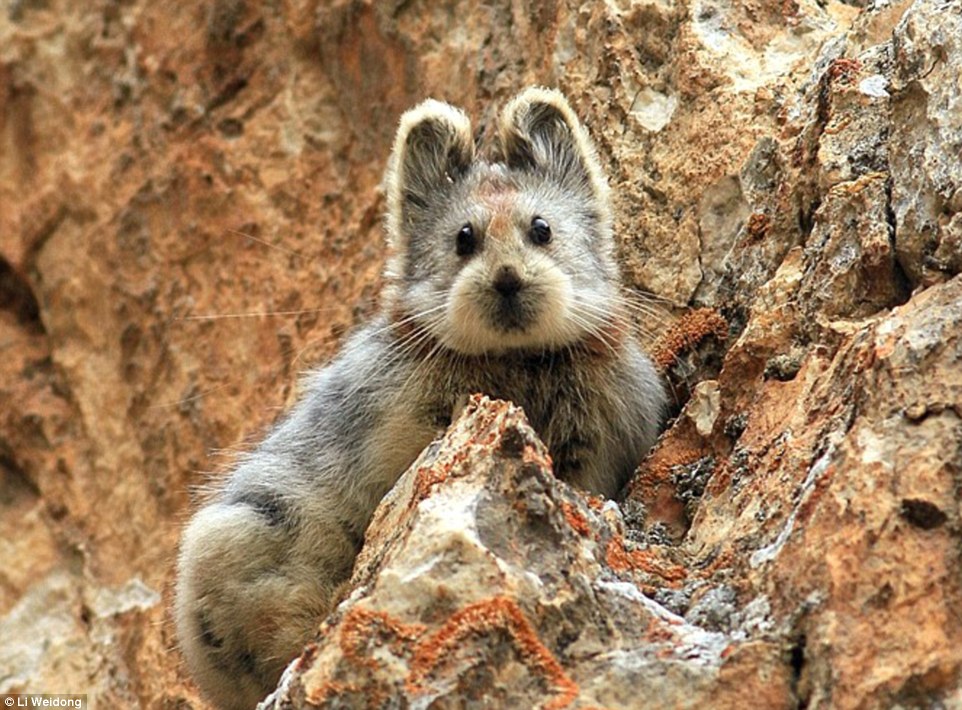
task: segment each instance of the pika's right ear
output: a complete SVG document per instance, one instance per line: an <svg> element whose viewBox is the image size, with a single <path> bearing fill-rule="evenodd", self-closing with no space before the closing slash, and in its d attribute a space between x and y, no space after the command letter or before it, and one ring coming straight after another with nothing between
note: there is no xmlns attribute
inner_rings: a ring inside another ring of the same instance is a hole
<svg viewBox="0 0 962 710"><path fill-rule="evenodd" d="M388 214L388 232L393 247L404 250L404 236L434 205L444 200L450 189L468 170L474 158L474 145L470 120L462 111L446 103L428 99L405 113L401 118L385 180Z"/></svg>
<svg viewBox="0 0 962 710"><path fill-rule="evenodd" d="M602 205L607 204L608 189L596 151L590 138L565 98L559 91L537 87L529 87L509 102L501 114L499 125L500 158L511 168L527 171L555 179L577 192L584 193L598 201Z"/></svg>

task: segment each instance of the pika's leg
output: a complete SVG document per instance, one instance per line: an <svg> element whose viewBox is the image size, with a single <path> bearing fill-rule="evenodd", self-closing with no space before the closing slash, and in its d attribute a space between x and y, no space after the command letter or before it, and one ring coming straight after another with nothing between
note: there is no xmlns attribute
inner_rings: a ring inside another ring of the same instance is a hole
<svg viewBox="0 0 962 710"><path fill-rule="evenodd" d="M275 686L285 665L299 653L331 606L336 588L349 574L355 550L338 530L322 531L329 534L320 537L312 530L313 545L303 550L298 544L299 532L297 524L280 521L245 503L214 503L200 510L183 533L175 608L177 629L183 654L202 690L221 708L250 710Z"/></svg>

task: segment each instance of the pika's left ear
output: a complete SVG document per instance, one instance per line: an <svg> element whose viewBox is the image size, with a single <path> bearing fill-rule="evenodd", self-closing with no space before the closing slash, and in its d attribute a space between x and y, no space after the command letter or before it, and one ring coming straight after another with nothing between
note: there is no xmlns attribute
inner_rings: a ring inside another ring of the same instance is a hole
<svg viewBox="0 0 962 710"><path fill-rule="evenodd" d="M470 120L461 110L440 101L429 99L404 114L401 119L385 179L387 201L388 233L391 246L395 252L401 253L407 250L409 238L420 229L430 216L443 211L456 182L463 178L474 159L474 145Z"/></svg>
<svg viewBox="0 0 962 710"><path fill-rule="evenodd" d="M522 92L509 102L501 114L499 125L500 158L511 168L534 172L559 181L563 186L583 192L602 203L607 204L608 188L594 147L590 138L563 95L557 90L532 87Z"/></svg>

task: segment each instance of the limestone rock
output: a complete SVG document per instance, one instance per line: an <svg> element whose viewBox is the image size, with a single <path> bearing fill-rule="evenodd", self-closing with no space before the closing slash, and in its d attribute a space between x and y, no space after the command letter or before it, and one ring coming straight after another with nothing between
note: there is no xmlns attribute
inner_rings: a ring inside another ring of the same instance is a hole
<svg viewBox="0 0 962 710"><path fill-rule="evenodd" d="M645 595L660 587L676 588L697 576L670 558L674 551L636 548L628 541L617 505L584 496L553 477L548 452L515 406L476 396L444 437L426 450L378 509L352 580L353 593L322 626L318 639L290 669L277 692L262 708L321 707L459 707L476 703L488 707L631 707L640 686L646 687L646 707L741 707L760 701L767 707L790 707L790 671L779 661L780 647L746 619L722 632L691 624Z"/></svg>

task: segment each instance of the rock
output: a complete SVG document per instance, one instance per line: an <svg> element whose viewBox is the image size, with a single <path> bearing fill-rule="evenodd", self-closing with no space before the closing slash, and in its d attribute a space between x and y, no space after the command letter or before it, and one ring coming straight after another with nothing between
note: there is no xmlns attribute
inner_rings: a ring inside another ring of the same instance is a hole
<svg viewBox="0 0 962 710"><path fill-rule="evenodd" d="M944 409L938 402L961 402L962 384L958 377L962 323L962 280L956 279L928 290L886 316L845 337L837 354L812 353L791 382L766 381L736 445L708 484L683 548L701 552L692 565L717 564L724 578L737 580L741 598L764 596L772 602L772 615L798 643L804 664L799 675L798 696L811 707L857 707L868 698L878 708L907 703L949 703L959 697L959 627L949 619L962 598L962 584L958 575L959 463L962 459L962 421L953 405Z"/></svg>
<svg viewBox="0 0 962 710"><path fill-rule="evenodd" d="M893 176L892 205L899 237L896 241L900 264L914 285L936 283L960 272L959 226L954 217L959 211L962 183L958 157L962 144L962 118L960 114L957 81L962 63L962 20L958 3L950 3L936 10L931 3L918 3L908 10L893 32L891 50L894 66L889 80L892 85L890 155Z"/></svg>
<svg viewBox="0 0 962 710"><path fill-rule="evenodd" d="M382 260L380 179L398 115L428 94L465 106L483 133L506 98L531 82L560 86L593 134L614 191L619 249L641 333L670 381L676 416L619 504L591 502L551 477L545 452L516 409L482 401L409 473L377 515L347 599L287 675L275 707L334 704L334 691L455 706L454 694L491 692L491 703L614 707L661 706L857 708L961 706L960 523L962 275L962 1L908 0L875 3L800 0L562 3L371 3L364 0L190 3L23 1L0 12L0 554L0 692L86 692L93 707L204 707L177 656L167 611L179 527L195 501L191 493L219 475L296 397L296 373L334 353L340 338L373 310ZM523 442L521 459L502 456L493 444L510 431Z"/></svg>
<svg viewBox="0 0 962 710"><path fill-rule="evenodd" d="M635 549L625 541L618 509L580 493L552 477L549 454L516 406L476 396L444 438L425 451L377 510L351 582L354 592L324 623L317 641L294 663L275 694L261 708L369 706L460 706L468 702L501 707L631 706L640 682L650 689L651 707L704 706L724 687L727 708L765 699L768 707L788 707L791 673L773 663L754 664L770 641L741 629L721 633L694 626L651 600L641 590L682 584L689 574L662 549Z"/></svg>
<svg viewBox="0 0 962 710"><path fill-rule="evenodd" d="M803 276L799 291L799 301L804 304L803 321L813 324L828 320L864 318L905 301L908 296L904 278L897 263L893 237L895 232L888 220L887 179L886 173L870 173L855 180L839 183L828 190L814 216L814 227L804 249Z"/></svg>
<svg viewBox="0 0 962 710"><path fill-rule="evenodd" d="M694 388L686 414L692 421L697 432L704 437L709 436L713 430L718 415L720 400L720 392L716 381L709 380L702 381Z"/></svg>

